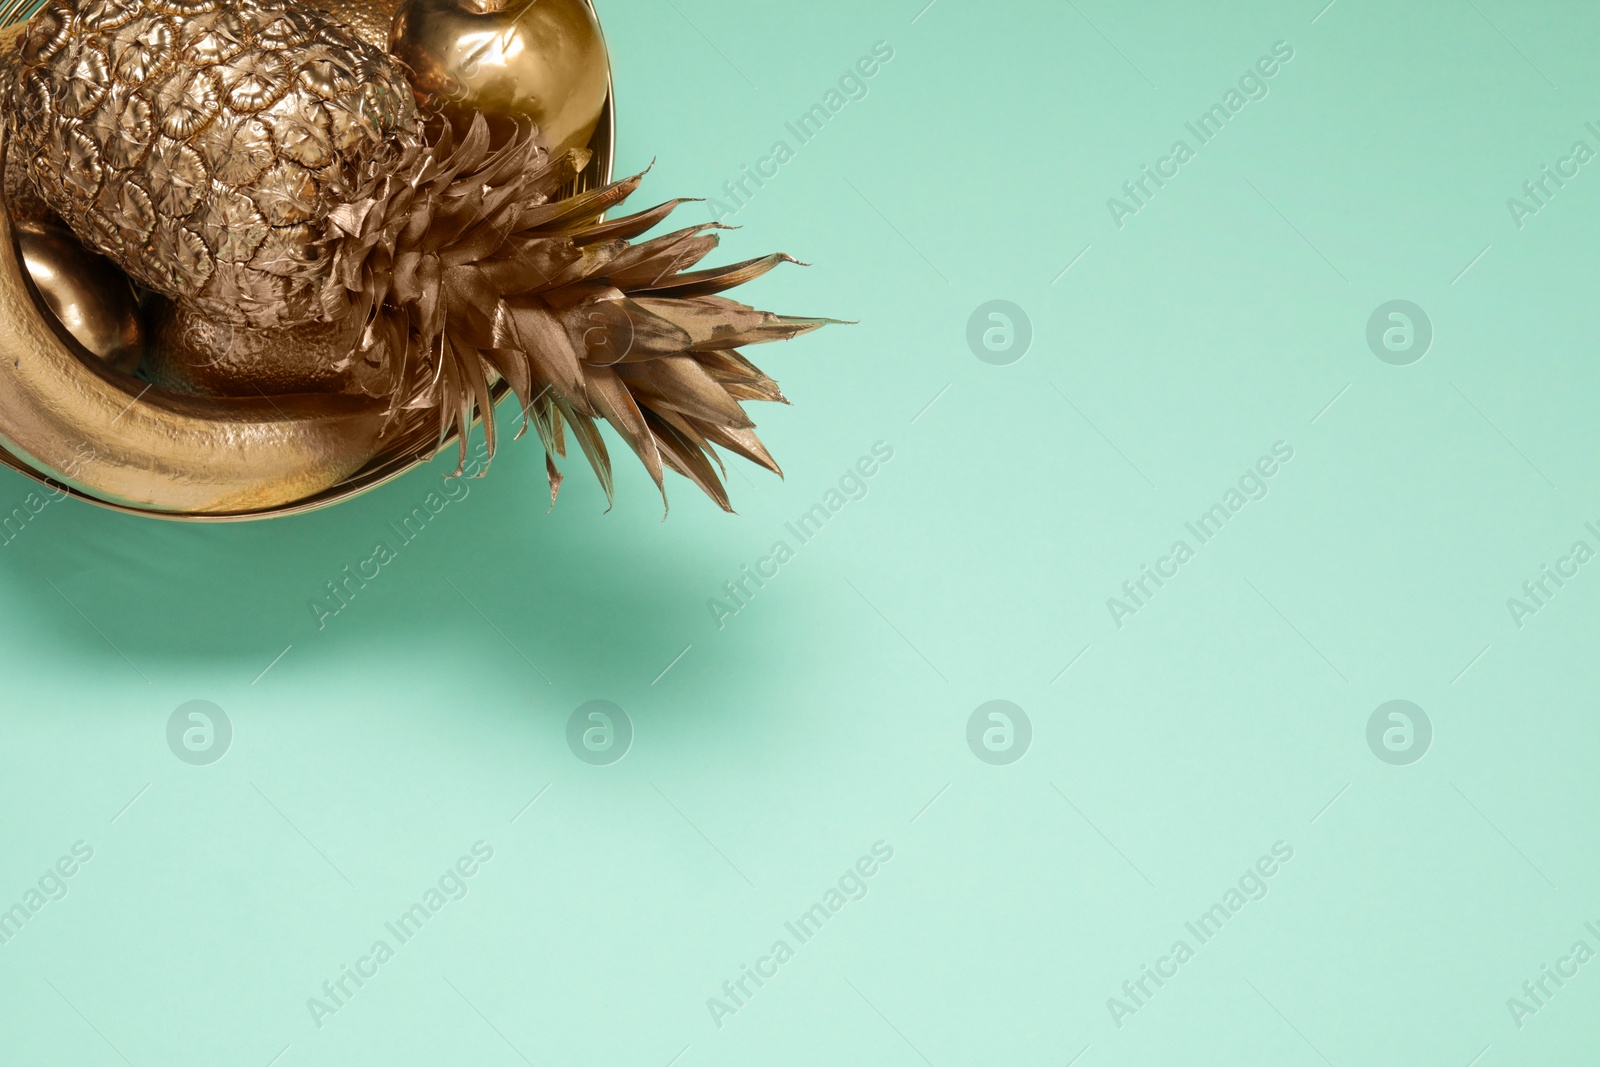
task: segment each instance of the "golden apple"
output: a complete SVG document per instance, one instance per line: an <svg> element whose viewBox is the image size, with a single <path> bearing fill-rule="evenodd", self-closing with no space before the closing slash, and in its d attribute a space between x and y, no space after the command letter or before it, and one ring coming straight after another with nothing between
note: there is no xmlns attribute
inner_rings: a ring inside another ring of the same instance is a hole
<svg viewBox="0 0 1600 1067"><path fill-rule="evenodd" d="M609 59L598 23L586 0L402 0L391 29L390 52L409 66L415 91L423 104L437 106L461 120L478 111L490 118L530 118L537 123L547 144L555 151L586 146L597 124L609 91Z"/></svg>

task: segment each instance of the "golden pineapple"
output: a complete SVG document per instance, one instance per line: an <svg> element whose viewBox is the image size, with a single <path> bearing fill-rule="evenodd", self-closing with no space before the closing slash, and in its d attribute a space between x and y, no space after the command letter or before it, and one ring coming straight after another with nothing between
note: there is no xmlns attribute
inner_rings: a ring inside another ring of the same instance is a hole
<svg viewBox="0 0 1600 1067"><path fill-rule="evenodd" d="M406 461L455 433L464 459L467 432L479 415L493 455L495 386L504 383L545 446L552 498L562 479L554 459L565 454L567 427L611 495L611 464L596 420L609 421L661 488L667 468L690 478L726 510L717 447L777 471L740 402L784 400L775 382L740 355L741 346L791 338L831 320L775 316L718 295L793 259L774 254L714 269L694 269L717 245L717 224L702 224L633 244L668 216L679 200L603 222L639 185L642 174L562 199L588 158L584 150L550 153L530 120L493 133L481 114L464 123L419 109L402 66L323 13L273 0L48 0L28 32L11 98L12 151L26 153L39 191L81 238L123 265L136 280L172 301L165 323L221 321L235 327L234 365L263 353L257 389L271 385L270 354L289 345L328 352L326 323L357 340L338 360L361 371L356 389L386 398L389 415L370 462Z"/></svg>
<svg viewBox="0 0 1600 1067"><path fill-rule="evenodd" d="M13 113L37 188L70 226L142 284L223 320L255 327L284 326L326 317L320 300L327 252L321 240L327 211L362 194L421 132L414 98L401 70L351 31L312 12L265 0L87 0L48 6L33 19L23 46Z"/></svg>

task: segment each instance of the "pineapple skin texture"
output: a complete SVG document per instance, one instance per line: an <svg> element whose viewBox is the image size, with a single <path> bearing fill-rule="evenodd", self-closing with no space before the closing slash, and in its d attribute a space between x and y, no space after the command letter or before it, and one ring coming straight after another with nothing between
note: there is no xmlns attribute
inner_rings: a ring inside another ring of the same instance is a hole
<svg viewBox="0 0 1600 1067"><path fill-rule="evenodd" d="M387 55L317 10L270 0L53 0L32 19L22 47L11 112L16 138L11 150L25 155L37 190L82 240L122 266L137 282L218 321L264 330L326 320L340 305L323 297L331 284L325 224L329 211L366 195L395 161L420 141L422 124L409 83Z"/></svg>
<svg viewBox="0 0 1600 1067"><path fill-rule="evenodd" d="M27 159L20 153L12 149L5 155L3 179L6 205L13 220L19 222L56 223L60 221L56 214L35 190ZM8 86L14 83L19 62L19 53L27 27L25 22L0 30L0 83Z"/></svg>
<svg viewBox="0 0 1600 1067"><path fill-rule="evenodd" d="M401 0L311 0L310 6L322 12L333 21L340 23L376 49L388 54L391 27Z"/></svg>

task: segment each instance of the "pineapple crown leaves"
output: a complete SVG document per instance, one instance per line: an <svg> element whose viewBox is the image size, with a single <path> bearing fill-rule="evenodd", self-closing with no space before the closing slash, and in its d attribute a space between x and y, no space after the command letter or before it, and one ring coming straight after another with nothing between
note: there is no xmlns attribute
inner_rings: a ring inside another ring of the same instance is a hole
<svg viewBox="0 0 1600 1067"><path fill-rule="evenodd" d="M365 322L364 346L383 349L393 370L392 418L402 420L401 437L414 438L431 418L437 445L456 432L464 465L467 430L481 416L490 458L497 444L492 384L506 382L521 408L520 438L531 423L545 448L552 504L563 480L554 458L566 455L565 430L569 427L611 501L613 494L612 463L595 421L609 422L644 465L665 499L664 469L676 470L731 512L715 445L781 474L740 403L751 400L786 402L776 383L739 353L743 346L789 339L837 320L774 315L718 295L795 259L779 253L711 269L694 269L718 246L718 223L703 223L633 244L685 201L676 199L606 223L599 219L638 189L643 173L564 198L559 194L588 161L581 151L552 157L526 122L497 148L481 115L458 137L448 121L431 118L423 142L366 197L351 200L329 214L328 246L334 264L323 304L329 317L351 314Z"/></svg>

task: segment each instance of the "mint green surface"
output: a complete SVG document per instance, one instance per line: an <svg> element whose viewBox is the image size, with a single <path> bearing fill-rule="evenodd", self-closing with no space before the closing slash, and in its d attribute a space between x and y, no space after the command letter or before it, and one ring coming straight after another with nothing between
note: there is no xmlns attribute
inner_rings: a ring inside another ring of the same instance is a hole
<svg viewBox="0 0 1600 1067"><path fill-rule="evenodd" d="M657 161L640 201L718 192L788 142L788 158L730 219L726 260L783 248L808 261L751 287L765 306L861 321L754 353L794 403L756 412L785 481L745 465L729 477L739 516L726 516L676 479L668 522L643 471L621 462L613 512L578 462L551 514L536 441L507 446L486 480L446 485L444 462L324 514L231 528L170 525L54 502L0 547L5 688L0 717L0 908L22 903L27 920L0 948L0 1064L963 1065L1584 1065L1600 1045L1597 620L1600 543L1595 286L1600 160L1516 220L1506 202L1600 128L1599 13L1578 2L974 4L958 0L742 5L655 0L601 4L616 67L622 170ZM568 716L591 699L619 704L635 734L621 762L591 766L567 746ZM1031 748L1009 766L979 760L967 743L968 717L989 700L1014 701L1032 722ZM1395 366L1368 348L1367 318L1391 299L1420 304L1434 331L1424 359ZM233 738L219 762L191 766L167 747L168 716L194 699L224 708ZM1031 319L1032 350L1010 366L976 359L966 337L973 310L998 298ZM1433 725L1425 756L1397 766L1368 747L1368 717L1388 700L1413 701ZM1185 130L1278 43L1294 53L1208 144ZM880 41L894 54L807 144L787 130ZM1194 156L1119 227L1106 201L1183 138ZM1206 543L1187 530L1280 443L1293 453ZM396 556L320 628L311 604L383 540ZM811 540L788 530L877 447L888 452ZM473 873L404 944L388 928L465 856ZM786 559L734 615L707 604L782 541ZM389 956L330 1013L307 1004L382 941ZM1137 606L1121 590L1183 540L1192 556ZM54 899L26 894L79 841L92 851ZM389 529L433 493L443 505L408 545ZM724 993L784 941L776 976ZM786 927L819 902L828 920L804 942ZM1220 902L1228 921L1203 942L1187 926ZM24 502L31 483L3 475L0 511Z"/></svg>

